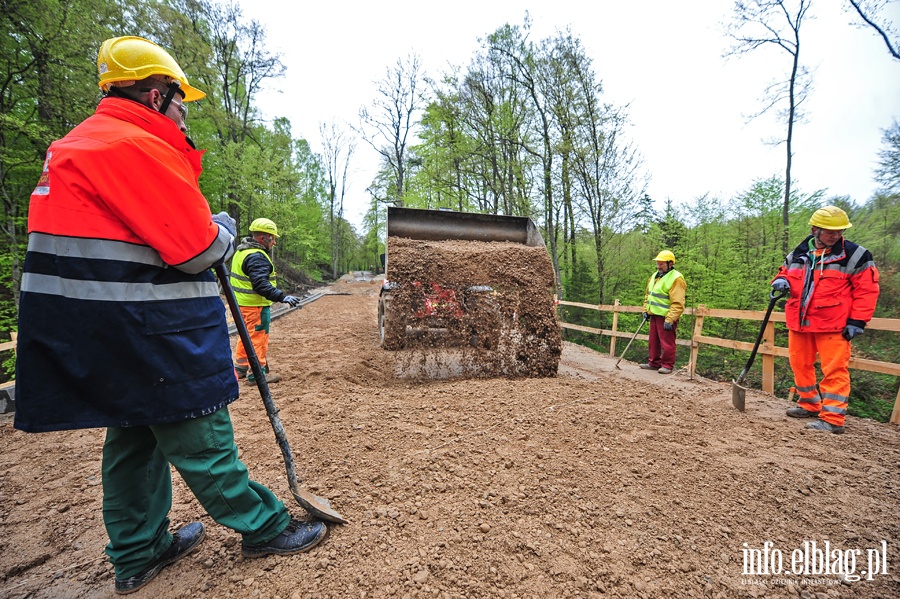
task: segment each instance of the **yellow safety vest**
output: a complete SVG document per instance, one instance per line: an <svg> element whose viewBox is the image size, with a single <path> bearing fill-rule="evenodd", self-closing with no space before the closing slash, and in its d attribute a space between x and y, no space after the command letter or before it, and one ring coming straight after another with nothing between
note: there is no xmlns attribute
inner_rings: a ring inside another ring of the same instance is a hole
<svg viewBox="0 0 900 599"><path fill-rule="evenodd" d="M677 278L683 277L681 273L673 269L666 273L664 276L657 278L655 274L651 276L648 282L647 311L651 314L661 316L666 316L670 308L670 303L669 292Z"/></svg>
<svg viewBox="0 0 900 599"><path fill-rule="evenodd" d="M249 248L237 251L232 260L232 265L230 277L231 285L235 293L236 298L240 306L270 306L273 302L257 293L252 288L251 280L246 275L243 270L243 264L246 257L255 252L263 253L272 266L272 271L269 277L269 281L274 287L276 284L276 276L274 264L266 251L258 248Z"/></svg>

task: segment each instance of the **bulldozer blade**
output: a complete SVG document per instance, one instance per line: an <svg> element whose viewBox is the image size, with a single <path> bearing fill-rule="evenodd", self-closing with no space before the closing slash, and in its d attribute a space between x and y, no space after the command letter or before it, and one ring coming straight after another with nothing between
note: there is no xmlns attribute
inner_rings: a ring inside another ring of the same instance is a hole
<svg viewBox="0 0 900 599"><path fill-rule="evenodd" d="M505 241L535 247L545 245L539 230L528 217L523 217L449 211L388 207L387 236L429 241L460 240L495 242ZM389 265L390 258L388 254L386 260Z"/></svg>
<svg viewBox="0 0 900 599"><path fill-rule="evenodd" d="M741 386L737 381L733 380L732 383L732 405L741 412L745 412L745 398L747 387Z"/></svg>

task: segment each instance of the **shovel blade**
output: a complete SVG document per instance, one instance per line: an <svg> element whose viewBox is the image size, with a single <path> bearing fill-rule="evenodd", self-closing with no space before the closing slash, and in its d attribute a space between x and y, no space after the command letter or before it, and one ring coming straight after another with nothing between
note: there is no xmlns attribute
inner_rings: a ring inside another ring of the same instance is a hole
<svg viewBox="0 0 900 599"><path fill-rule="evenodd" d="M332 508L329 501L312 493L303 488L299 488L291 491L298 504L310 514L320 519L335 523L344 524L348 521Z"/></svg>
<svg viewBox="0 0 900 599"><path fill-rule="evenodd" d="M733 380L732 383L732 405L743 413L745 410L745 396L747 388L742 386Z"/></svg>

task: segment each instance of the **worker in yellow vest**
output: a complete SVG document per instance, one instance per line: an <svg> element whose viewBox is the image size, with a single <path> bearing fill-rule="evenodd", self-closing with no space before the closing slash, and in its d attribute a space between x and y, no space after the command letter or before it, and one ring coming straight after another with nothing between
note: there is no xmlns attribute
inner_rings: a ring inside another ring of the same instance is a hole
<svg viewBox="0 0 900 599"><path fill-rule="evenodd" d="M280 375L270 373L267 360L270 320L270 305L275 302L282 302L294 307L301 305L301 300L277 288L275 268L270 254L278 236L277 227L273 221L265 218L258 218L252 222L249 228L251 236L243 238L233 257L230 280L243 318L247 326L252 344L261 366L266 373L267 382L274 383L281 379ZM247 351L239 339L234 349L234 368L238 379L246 378L248 382L255 382L254 375L248 372L250 367Z"/></svg>
<svg viewBox="0 0 900 599"><path fill-rule="evenodd" d="M676 333L679 320L685 306L686 290L686 283L682 274L674 269L675 257L670 250L662 250L656 257L657 271L649 278L643 306L645 319L650 321L649 346L649 358L647 363L641 364L639 368L656 370L662 374L669 374L673 371L676 354Z"/></svg>

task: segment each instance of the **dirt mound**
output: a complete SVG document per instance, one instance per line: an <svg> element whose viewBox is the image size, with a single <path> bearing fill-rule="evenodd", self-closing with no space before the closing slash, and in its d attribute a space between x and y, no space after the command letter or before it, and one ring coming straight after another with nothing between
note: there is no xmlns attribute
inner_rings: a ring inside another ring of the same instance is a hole
<svg viewBox="0 0 900 599"><path fill-rule="evenodd" d="M900 597L897 465L900 461L900 432L896 427L850 417L845 436L804 431L804 422L784 417L785 401L751 390L743 415L730 406L730 386L643 371L625 361L617 372L614 359L565 343L558 376L419 382L396 378L392 353L378 349L375 294L328 295L273 322L270 361L284 380L271 387L305 487L330 500L350 524L331 527L328 539L309 553L283 558L241 559L239 535L212 522L175 473L172 527L201 519L209 534L194 554L167 568L137 598L405 598L589 598ZM10 414L0 417L0 598L113 598L112 571L102 551L107 541L101 518L100 453L104 431L92 430L30 435L13 431ZM242 383L242 398L231 407L240 452L253 477L273 489L297 515L303 514L290 495L280 454L258 392ZM856 572L868 569L868 550L885 551L887 570L844 584L837 575L745 574L747 555L783 556L783 567L790 567L791 552L824 548L826 542L844 558L859 549Z"/></svg>
<svg viewBox="0 0 900 599"><path fill-rule="evenodd" d="M446 378L450 376L487 377L501 375L542 377L556 375L562 341L555 315L552 265L544 247L531 247L509 242L450 241L425 241L389 236L387 281L392 282L390 315L385 328L385 347L415 350L398 358L401 363L396 370L417 378ZM410 328L420 332L418 336L410 337Z"/></svg>

